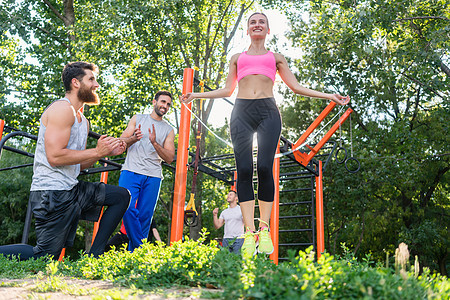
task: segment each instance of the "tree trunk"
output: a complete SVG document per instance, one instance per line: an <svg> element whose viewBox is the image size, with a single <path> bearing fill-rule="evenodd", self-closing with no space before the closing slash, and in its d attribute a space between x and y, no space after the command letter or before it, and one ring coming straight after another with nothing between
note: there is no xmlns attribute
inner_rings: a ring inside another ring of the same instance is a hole
<svg viewBox="0 0 450 300"><path fill-rule="evenodd" d="M44 2L47 6L59 19L63 21L64 25L68 28L74 25L75 21L75 17L74 6L73 7L74 1L72 0L64 0L64 10L63 15L59 12L57 8L56 8L47 0L43 0Z"/></svg>
<svg viewBox="0 0 450 300"><path fill-rule="evenodd" d="M450 68L441 61L441 62L440 66L442 71L449 77L450 77Z"/></svg>
<svg viewBox="0 0 450 300"><path fill-rule="evenodd" d="M450 170L450 167L446 167L442 169L439 169L432 184L430 185L428 190L424 197L420 200L420 205L423 209L423 207L427 207L429 202L430 201L433 194L438 185L441 181L446 172Z"/></svg>
<svg viewBox="0 0 450 300"><path fill-rule="evenodd" d="M357 245L356 246L354 250L354 255L356 256L358 250L362 242L364 236L365 226L365 210L363 210L362 213L362 224L360 237Z"/></svg>
<svg viewBox="0 0 450 300"><path fill-rule="evenodd" d="M448 253L447 253L442 257L438 257L437 262L438 260L439 270L441 274L441 275L446 276L448 277L448 273L446 267L446 259L448 255Z"/></svg>

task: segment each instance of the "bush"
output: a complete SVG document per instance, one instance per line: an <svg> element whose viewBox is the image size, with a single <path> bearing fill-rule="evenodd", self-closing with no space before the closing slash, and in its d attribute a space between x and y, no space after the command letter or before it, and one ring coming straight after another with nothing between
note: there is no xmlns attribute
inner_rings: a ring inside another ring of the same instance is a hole
<svg viewBox="0 0 450 300"><path fill-rule="evenodd" d="M99 279L112 281L119 285L144 290L150 290L156 287L170 287L175 285L196 286L221 289L221 298L228 299L402 299L448 299L450 295L450 283L446 277L430 273L428 269L420 276L411 271L399 270L378 266L374 267L369 256L360 263L352 255L337 259L326 253L317 261L311 247L306 252L290 253L289 261L275 265L263 255L258 255L254 259L246 261L224 249L219 249L215 241L203 245L207 233L203 231L203 236L199 241L187 240L183 242L175 242L169 247L160 242L156 245L146 243L132 253L124 249L108 252L97 259L84 255L81 259L74 261L68 259L59 265L57 274L87 279ZM27 276L43 270L50 261L43 259L26 262L10 261L0 256L0 277Z"/></svg>

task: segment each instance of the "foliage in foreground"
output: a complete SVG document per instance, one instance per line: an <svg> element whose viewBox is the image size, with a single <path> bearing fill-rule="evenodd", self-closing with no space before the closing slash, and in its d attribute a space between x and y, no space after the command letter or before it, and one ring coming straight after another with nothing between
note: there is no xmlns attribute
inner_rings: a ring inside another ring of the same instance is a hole
<svg viewBox="0 0 450 300"><path fill-rule="evenodd" d="M171 246L146 244L132 253L124 250L118 251L110 251L98 259L86 256L76 261L67 260L60 264L42 259L34 261L20 262L0 258L0 277L24 277L28 275L45 272L50 275L49 282L55 282L55 276L71 276L84 279L95 279L110 280L119 286L141 290L151 290L156 288L178 285L197 286L211 288L217 287L223 290L221 297L227 299L245 298L250 299L266 299L270 298L281 299L343 299L356 298L379 299L447 299L450 295L450 283L446 277L430 273L426 268L420 277L411 272L399 272L393 269L381 267L370 267L370 260L358 262L353 258L336 259L328 254L323 254L318 261L314 261L314 253L310 248L305 252L301 252L296 256L292 255L289 262L281 263L277 266L259 255L252 261L242 261L240 257L218 248L214 241L207 245L202 244L204 240L200 242L190 240L175 243Z"/></svg>

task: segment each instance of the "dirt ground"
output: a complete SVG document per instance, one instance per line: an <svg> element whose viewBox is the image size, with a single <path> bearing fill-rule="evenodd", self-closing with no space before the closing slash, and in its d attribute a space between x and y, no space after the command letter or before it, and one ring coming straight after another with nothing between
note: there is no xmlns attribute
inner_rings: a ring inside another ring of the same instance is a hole
<svg viewBox="0 0 450 300"><path fill-rule="evenodd" d="M174 288L162 290L155 293L145 292L128 289L115 286L110 282L106 281L83 280L68 278L63 278L62 281L69 287L61 291L43 293L34 290L47 279L38 280L40 279L0 279L0 300L25 299L42 299L57 300L80 299L146 299L150 300L171 299L183 300L186 299L209 299L201 297L202 289L198 288ZM209 292L214 293L214 290L208 290Z"/></svg>

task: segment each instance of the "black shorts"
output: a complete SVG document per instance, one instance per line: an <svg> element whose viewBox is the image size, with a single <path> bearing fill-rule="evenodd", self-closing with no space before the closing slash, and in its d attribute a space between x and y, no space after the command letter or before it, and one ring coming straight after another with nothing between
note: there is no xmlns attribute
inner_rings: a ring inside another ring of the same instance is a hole
<svg viewBox="0 0 450 300"><path fill-rule="evenodd" d="M37 244L33 249L35 256L39 256L42 254L49 254L58 257L63 247L71 247L74 242L78 221L81 219L92 221L98 221L105 198L105 184L101 182L86 182L80 181L75 187L67 191L52 190L38 191L31 191L30 196L31 207L36 220L35 225L37 240Z"/></svg>

